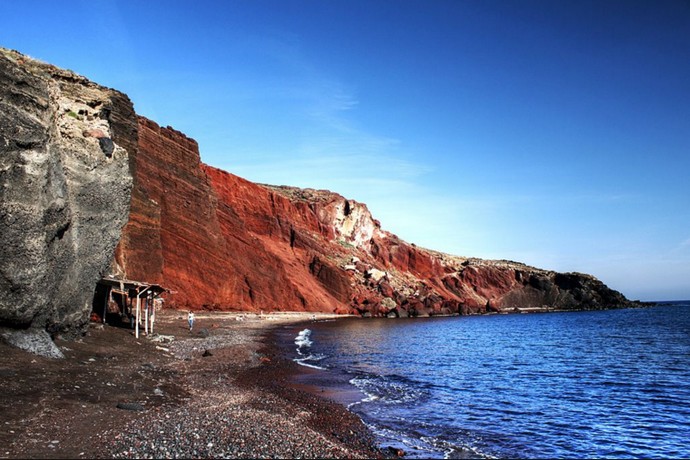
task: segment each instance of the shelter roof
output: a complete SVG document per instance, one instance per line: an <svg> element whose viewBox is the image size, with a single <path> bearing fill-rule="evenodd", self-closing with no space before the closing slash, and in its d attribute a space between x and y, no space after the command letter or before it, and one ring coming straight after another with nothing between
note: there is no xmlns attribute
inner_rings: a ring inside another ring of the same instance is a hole
<svg viewBox="0 0 690 460"><path fill-rule="evenodd" d="M98 283L118 288L129 290L135 290L138 292L142 292L145 290L149 290L155 294L158 294L164 292L169 292L169 290L158 284L144 282L140 281L123 279L108 276L102 278Z"/></svg>

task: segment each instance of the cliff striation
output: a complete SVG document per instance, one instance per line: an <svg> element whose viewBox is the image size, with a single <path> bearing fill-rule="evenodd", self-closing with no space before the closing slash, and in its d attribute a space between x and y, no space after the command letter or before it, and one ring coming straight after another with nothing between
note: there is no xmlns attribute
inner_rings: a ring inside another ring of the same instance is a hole
<svg viewBox="0 0 690 460"><path fill-rule="evenodd" d="M166 297L168 307L196 309L263 311L276 310L320 311L377 316L417 316L562 309L599 309L633 305L623 296L589 275L546 271L515 262L456 257L415 246L382 229L365 205L328 191L256 184L201 162L197 142L177 131L136 115L127 96L91 82L71 72L32 60L10 50L0 50L0 227L3 239L0 249L0 327L65 334L79 330L87 321L96 282L105 274L163 285L171 291Z"/></svg>
<svg viewBox="0 0 690 460"><path fill-rule="evenodd" d="M127 222L132 181L128 154L137 150L137 126L132 104L124 94L95 84L71 72L33 60L13 51L0 49L0 230L2 237L0 248L0 324L8 327L55 333L73 333L87 322L95 284L107 268L120 237L120 229Z"/></svg>
<svg viewBox="0 0 690 460"><path fill-rule="evenodd" d="M117 251L116 270L125 277L163 284L175 292L167 298L169 307L259 311L278 310L319 311L359 314L365 316L418 316L499 312L612 308L632 305L625 297L587 274L549 272L515 262L457 257L417 247L382 229L365 205L328 191L256 184L201 162L197 144L172 128L161 128L152 121L139 117L139 149L133 156L135 175L131 217Z"/></svg>

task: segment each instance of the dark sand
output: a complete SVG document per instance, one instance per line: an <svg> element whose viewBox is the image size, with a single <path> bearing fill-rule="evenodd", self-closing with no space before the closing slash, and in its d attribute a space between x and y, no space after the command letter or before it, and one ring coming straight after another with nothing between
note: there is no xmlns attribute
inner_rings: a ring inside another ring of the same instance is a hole
<svg viewBox="0 0 690 460"><path fill-rule="evenodd" d="M374 446L373 438L359 418L331 399L338 400L338 395L325 392L319 397L320 388L294 383L299 365L281 357L281 351L265 340L267 333L275 326L306 320L311 315L275 314L266 316L244 315L244 321L236 320L240 315L221 313L199 313L192 335L186 328L186 316L178 312L166 311L158 316L155 334L134 339L131 329L91 324L85 337L77 341L55 341L67 357L63 359L42 358L0 343L0 458L383 458L382 452Z"/></svg>

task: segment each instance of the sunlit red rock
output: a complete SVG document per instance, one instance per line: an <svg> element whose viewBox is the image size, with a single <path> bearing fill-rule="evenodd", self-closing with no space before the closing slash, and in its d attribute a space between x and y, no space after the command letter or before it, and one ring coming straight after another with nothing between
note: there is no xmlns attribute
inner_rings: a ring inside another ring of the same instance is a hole
<svg viewBox="0 0 690 460"><path fill-rule="evenodd" d="M132 158L135 181L130 217L116 254L117 268L127 277L161 284L174 292L167 297L168 305L180 308L260 311L278 310L323 311L379 316L408 316L497 312L526 308L604 308L628 305L627 299L590 276L578 274L559 274L512 262L462 258L418 248L381 229L381 224L372 217L365 205L330 191L261 185L201 163L197 143L171 128L162 128L150 120L139 117L139 152Z"/></svg>

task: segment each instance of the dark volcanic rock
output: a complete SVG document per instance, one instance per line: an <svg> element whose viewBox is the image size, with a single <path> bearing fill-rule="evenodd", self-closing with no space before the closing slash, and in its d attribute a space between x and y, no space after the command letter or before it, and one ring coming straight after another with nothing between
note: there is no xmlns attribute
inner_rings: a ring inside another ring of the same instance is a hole
<svg viewBox="0 0 690 460"><path fill-rule="evenodd" d="M105 137L100 137L99 139L98 137L100 147L103 152L107 157L111 157L113 153L114 149L114 145L113 141L109 138Z"/></svg>
<svg viewBox="0 0 690 460"><path fill-rule="evenodd" d="M120 409L134 411L143 411L145 410L144 406L138 403L118 402L120 403L117 403L116 407Z"/></svg>
<svg viewBox="0 0 690 460"><path fill-rule="evenodd" d="M128 214L131 184L128 159L129 151L136 148L136 121L131 102L121 93L96 85L73 73L34 61L16 52L0 49L0 231L2 238L0 249L0 323L10 327L42 329L52 332L76 332L86 323L96 282L108 266ZM85 130L100 130L114 139L110 158L103 154L97 138L82 136Z"/></svg>

